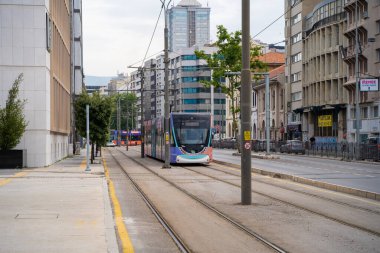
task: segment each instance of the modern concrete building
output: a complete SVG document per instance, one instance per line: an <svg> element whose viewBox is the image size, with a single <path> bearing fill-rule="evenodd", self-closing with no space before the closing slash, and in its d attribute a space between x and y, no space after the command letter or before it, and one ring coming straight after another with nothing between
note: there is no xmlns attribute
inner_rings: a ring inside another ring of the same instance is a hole
<svg viewBox="0 0 380 253"><path fill-rule="evenodd" d="M295 0L286 0L285 4L286 8L293 6L286 16L286 46L287 58L286 77L288 102L287 107L288 113L287 132L290 139L299 138L305 141L314 136L317 142L339 142L346 135L349 142L357 140L355 124L356 83L366 79L379 79L380 59L380 23L379 19L380 7L380 1L350 0L299 1ZM363 141L370 136L379 136L380 127L379 116L379 110L380 98L379 91L360 91L359 95L361 127L359 141ZM356 40L356 30L358 35L359 47L357 54L355 50ZM358 74L355 70L356 54L358 59Z"/></svg>
<svg viewBox="0 0 380 253"><path fill-rule="evenodd" d="M338 0L330 1L322 1L314 7L312 11L304 18L303 39L303 62L301 78L302 82L302 124L303 140L306 141L314 136L317 142L327 143L340 141L346 131L346 108L348 101L348 93L344 86L347 80L347 67L341 56L339 49L342 47L346 47L347 41L344 37L343 32L346 26L346 14L344 10L344 0Z"/></svg>
<svg viewBox="0 0 380 253"><path fill-rule="evenodd" d="M176 5L169 9L167 15L168 15L169 43L169 51L177 51L182 48L188 48L194 46L202 46L210 42L210 8L202 6L198 1L194 0L182 0Z"/></svg>
<svg viewBox="0 0 380 253"><path fill-rule="evenodd" d="M286 55L286 63L285 72L286 82L285 91L287 104L286 107L286 111L287 115L285 124L287 136L288 139L302 139L302 121L301 114L303 105L302 104L302 66L303 54L302 33L305 21L304 17L310 13L318 2L321 2L318 0L306 0L302 1L298 0L285 0L285 8L286 12L285 17L285 39L286 43L285 47Z"/></svg>
<svg viewBox="0 0 380 253"><path fill-rule="evenodd" d="M197 58L194 52L196 50L204 50L206 54L211 54L217 51L216 47L199 47L183 48L176 52L169 52L169 103L171 112L207 112L211 113L211 92L210 88L205 88L200 80L211 80L211 71L207 66L207 61ZM146 61L144 65L144 119L151 119L149 118L164 116L164 57L161 55L153 59ZM225 116L226 112L225 99L225 94L221 93L219 90L215 89L214 94L214 125L218 127L221 131L225 131ZM139 99L141 95L141 73L135 70L131 75L130 89L134 91Z"/></svg>
<svg viewBox="0 0 380 253"><path fill-rule="evenodd" d="M347 43L343 44L341 50L342 56L347 67L347 79L343 86L348 91L347 118L347 136L349 141L357 141L356 130L354 127L356 119L355 107L356 99L355 95L356 87L356 82L365 79L377 79L379 83L380 73L380 0L345 0L344 9L346 13L346 25L342 31L346 39ZM361 122L361 128L359 132L359 141L363 141L372 136L380 136L380 116L379 112L380 102L380 91L359 91L360 116L358 115ZM356 30L357 30L359 46L358 55L358 73L355 75L355 61L356 55L355 51L356 39Z"/></svg>
<svg viewBox="0 0 380 253"><path fill-rule="evenodd" d="M20 73L24 73L24 80L20 87L20 97L27 100L24 111L28 125L26 131L16 149L24 149L27 153L26 167L33 167L46 166L68 155L69 147L71 90L72 86L71 81L71 8L72 2L68 0L56 1L35 0L25 1L1 0L0 5L0 15L1 19L0 32L1 41L0 50L0 106L4 107L9 88Z"/></svg>
<svg viewBox="0 0 380 253"><path fill-rule="evenodd" d="M72 147L76 141L77 143L79 139L77 132L76 134L75 121L74 104L76 96L80 95L85 87L84 83L83 60L83 34L82 11L82 0L72 0L71 9L71 73L71 131L69 141L69 154L77 152L76 147Z"/></svg>

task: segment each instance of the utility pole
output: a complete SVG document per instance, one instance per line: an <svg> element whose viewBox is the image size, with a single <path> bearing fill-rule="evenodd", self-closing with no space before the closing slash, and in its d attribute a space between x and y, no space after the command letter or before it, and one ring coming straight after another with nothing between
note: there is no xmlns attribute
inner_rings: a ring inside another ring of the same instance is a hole
<svg viewBox="0 0 380 253"><path fill-rule="evenodd" d="M89 132L90 134L89 125L89 106L87 103L86 108L86 153L87 157L86 162L86 167L85 171L91 171L89 164L89 154L90 150L89 143Z"/></svg>
<svg viewBox="0 0 380 253"><path fill-rule="evenodd" d="M120 95L121 94L117 93L117 98L118 96L117 103L117 146L120 146L121 142L121 128L120 123L121 125L120 112Z"/></svg>
<svg viewBox="0 0 380 253"><path fill-rule="evenodd" d="M128 111L130 106L129 105L129 100L128 85L127 87L127 97L126 106L127 104L126 113L126 129L127 133L126 138L126 149L128 152L128 148L129 144L128 145L129 139L129 126L128 121L129 113Z"/></svg>
<svg viewBox="0 0 380 253"><path fill-rule="evenodd" d="M251 205L251 109L252 101L251 103L252 95L251 77L250 66L250 0L242 0L242 60L241 83L241 90L240 94L241 98L241 148L242 152L241 157L241 199L242 205Z"/></svg>
<svg viewBox="0 0 380 253"><path fill-rule="evenodd" d="M269 77L269 73L264 73L265 77L265 106L266 124L265 123L266 131L266 155L269 155L270 151L270 100Z"/></svg>
<svg viewBox="0 0 380 253"><path fill-rule="evenodd" d="M168 50L168 16L167 9L171 1L171 0L167 3L169 4L165 5L165 0L161 0L162 4L165 9L165 17L164 40L164 49L165 53L164 58L165 68L164 69L165 74L164 97L165 102L164 103L164 117L165 117L164 121L165 143L165 162L162 168L170 168L170 134L169 107L169 72L168 67L169 63Z"/></svg>
<svg viewBox="0 0 380 253"><path fill-rule="evenodd" d="M140 95L141 103L141 158L143 158L145 157L144 142L145 142L144 137L145 133L144 124L144 116L143 99L144 98L143 95L144 91L143 87L144 83L144 69L142 68L140 68L141 78L141 97Z"/></svg>
<svg viewBox="0 0 380 253"><path fill-rule="evenodd" d="M210 88L211 109L211 129L215 128L214 127L214 85L211 85ZM213 79L213 71L211 68L211 82Z"/></svg>
<svg viewBox="0 0 380 253"><path fill-rule="evenodd" d="M359 153L360 143L360 131L361 125L360 118L361 120L360 109L360 104L359 106L360 101L359 80L359 59L358 55L359 51L358 27L358 0L356 0L355 11L355 76L356 80L355 101L355 114L356 138L356 159L359 160L360 152Z"/></svg>

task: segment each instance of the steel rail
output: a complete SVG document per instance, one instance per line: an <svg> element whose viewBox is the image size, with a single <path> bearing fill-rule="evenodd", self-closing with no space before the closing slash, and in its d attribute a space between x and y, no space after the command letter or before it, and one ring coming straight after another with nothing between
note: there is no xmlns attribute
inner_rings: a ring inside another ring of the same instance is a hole
<svg viewBox="0 0 380 253"><path fill-rule="evenodd" d="M287 253L287 251L276 245L250 229L229 217L206 202L180 187L171 181L162 176L148 167L148 166L134 158L126 155L123 151L117 149L118 151L139 165L143 167L152 173L180 191L184 193L196 201L215 213L235 226L239 229L243 231L276 252L281 253Z"/></svg>
<svg viewBox="0 0 380 253"><path fill-rule="evenodd" d="M257 179L251 179L260 183L270 185L274 187L275 187L291 191L302 194L304 195L313 197L328 201L334 203L349 207L360 210L369 212L375 214L380 215L380 211L372 210L367 208L354 205L343 202L342 201L334 200L330 198L306 192L299 190L292 189L288 187L276 185L277 184L267 182L256 178ZM224 171L225 170L220 170L214 167L210 166L214 166L212 164L207 168L212 168L212 169L217 171L222 172L228 175L239 176L232 172ZM215 162L213 162L219 166L224 166L229 167L225 164ZM233 164L228 164L234 167Z"/></svg>
<svg viewBox="0 0 380 253"><path fill-rule="evenodd" d="M130 181L137 192L139 193L143 200L152 212L157 219L167 232L181 252L186 253L192 252L191 251L174 231L169 224L163 217L159 212L157 209L138 185L125 170L124 167L114 155L113 153L108 150L112 157ZM118 151L125 155L124 153L119 150Z"/></svg>
<svg viewBox="0 0 380 253"><path fill-rule="evenodd" d="M363 227L350 223L334 218L329 216L310 209L298 205L294 203L283 200L264 193L258 191L252 190L252 192L260 195L280 202L285 204L290 205L299 209L307 211L314 214L325 218L336 222L353 228L356 229L361 230L363 231L377 236L380 237L380 233L376 231ZM219 178L200 172L191 169L187 167L181 167L183 168L204 176L208 177L221 182L240 188L241 186Z"/></svg>

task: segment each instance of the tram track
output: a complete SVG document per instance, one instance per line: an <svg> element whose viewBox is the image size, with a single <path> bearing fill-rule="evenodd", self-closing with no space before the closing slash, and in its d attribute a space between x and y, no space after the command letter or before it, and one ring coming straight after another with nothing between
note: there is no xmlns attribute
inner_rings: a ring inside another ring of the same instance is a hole
<svg viewBox="0 0 380 253"><path fill-rule="evenodd" d="M199 203L207 209L211 211L228 222L234 226L238 229L244 232L267 247L275 252L282 253L286 253L287 251L274 243L265 238L256 232L240 223L219 210L214 207L205 201L184 189L178 186L178 185L159 174L150 168L145 164L130 156L128 156L121 150L117 149L118 152L132 160L135 163L149 171L153 174L166 182L176 189L185 194L192 199ZM117 162L120 167L124 169L122 170L127 174L123 167ZM134 185L136 184L136 188L138 185L134 181ZM128 174L128 176L132 182L132 180Z"/></svg>
<svg viewBox="0 0 380 253"><path fill-rule="evenodd" d="M252 181L255 181L264 184L272 186L278 188L294 192L305 195L306 196L312 197L331 202L332 203L338 204L343 206L352 208L364 211L375 214L380 215L380 211L372 210L367 208L354 205L322 196L314 194L299 190L293 189L288 187L282 186L255 178L254 180L252 177ZM226 170L221 170L217 169L211 164L208 168L211 166L212 169L217 171L222 172L228 175L236 176L240 177L240 175L237 175L232 172L224 171ZM216 163L218 167L219 166L224 166L228 169L231 169L226 165ZM235 168L238 169L237 167L233 166L233 164L228 164L232 167L236 167ZM241 172L236 172L239 173Z"/></svg>
<svg viewBox="0 0 380 253"><path fill-rule="evenodd" d="M163 217L157 209L142 190L136 182L126 171L119 161L114 155L111 151L108 151L116 163L121 169L121 170L128 179L132 184L134 188L139 194L144 202L152 212L153 214L159 222L167 232L177 246L179 250L183 253L187 253L191 252L190 250L182 240L175 232L171 227L164 217ZM122 153L124 153L119 150L118 151Z"/></svg>
<svg viewBox="0 0 380 253"><path fill-rule="evenodd" d="M252 190L251 192L271 199L294 207L311 213L338 223L369 233L374 235L380 237L380 232L376 231L360 226L350 223L346 221L335 218L308 208L273 196L256 190ZM240 188L242 187L238 184L233 183L205 173L200 172L191 168L184 166L180 166L180 167L198 174L230 185L236 187ZM333 201L327 198L325 199L328 201L334 202L336 204L340 204L348 206L354 208L364 211L369 211L379 216L379 212L366 209L367 208L362 208L343 203L339 201ZM206 168L212 170L225 173L225 174L234 176L240 178L240 176L233 173L229 173L223 170L214 169L209 167L213 165L208 166L204 166L201 168ZM279 186L264 182L258 180L258 182L276 187L282 188L288 190L293 191L293 189L287 189L289 188ZM326 200L322 197L311 194L304 194L307 195L317 197ZM295 191L294 192L303 194L303 192Z"/></svg>

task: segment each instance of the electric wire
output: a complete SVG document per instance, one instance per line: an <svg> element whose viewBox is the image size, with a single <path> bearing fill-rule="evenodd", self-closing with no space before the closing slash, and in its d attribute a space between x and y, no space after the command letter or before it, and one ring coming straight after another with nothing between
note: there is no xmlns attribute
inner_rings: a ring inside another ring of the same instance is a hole
<svg viewBox="0 0 380 253"><path fill-rule="evenodd" d="M285 15L297 4L303 1L294 1L294 3L290 6L286 12L285 12L279 17L273 21L259 32L255 35L252 37L255 38L259 35L266 30L275 23L281 18Z"/></svg>
<svg viewBox="0 0 380 253"><path fill-rule="evenodd" d="M158 18L156 22L154 30L152 35L147 49L143 59L142 62L141 67L143 67L145 60L150 48L152 42L157 28L158 24L159 21L162 13L163 7L164 9L164 4L162 4Z"/></svg>

